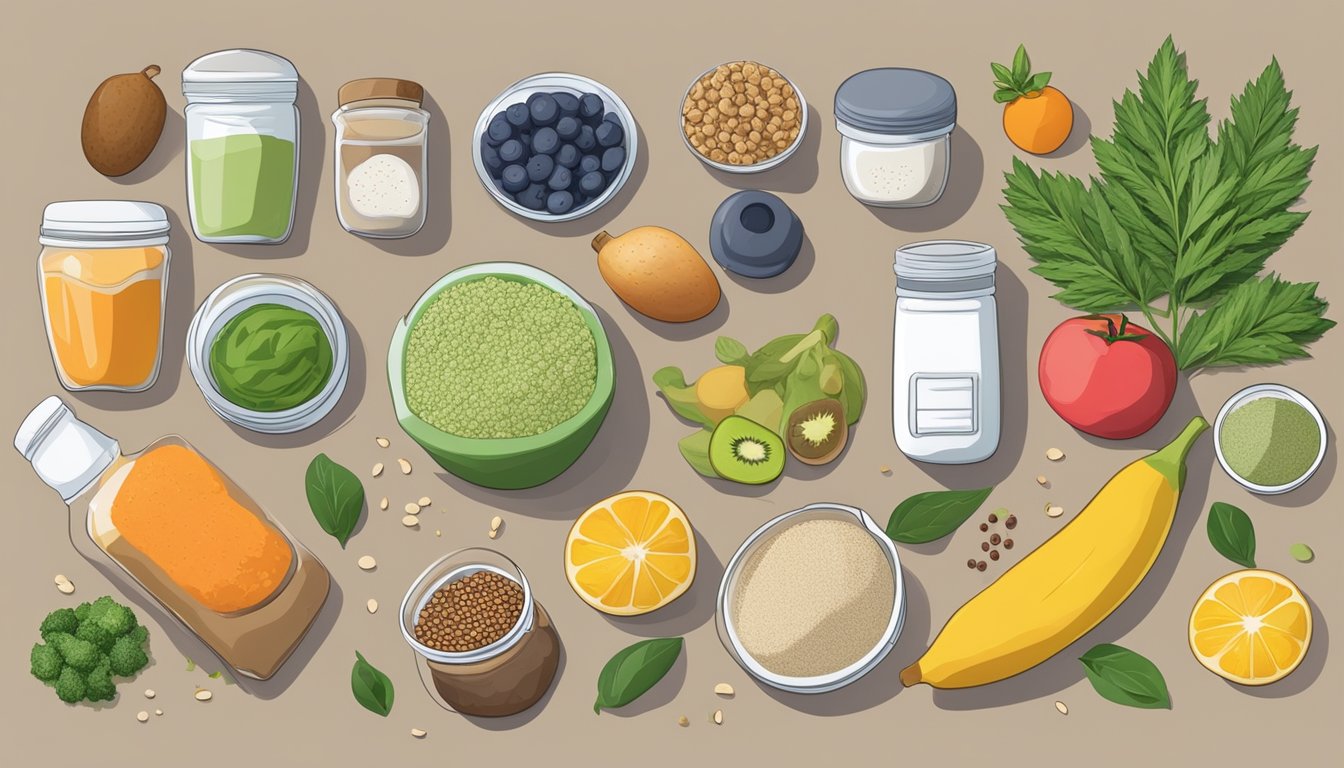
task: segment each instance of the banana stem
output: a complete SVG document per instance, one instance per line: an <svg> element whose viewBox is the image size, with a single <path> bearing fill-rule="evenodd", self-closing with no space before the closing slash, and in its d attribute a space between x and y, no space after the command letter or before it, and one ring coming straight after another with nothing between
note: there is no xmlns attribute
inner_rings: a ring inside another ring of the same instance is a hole
<svg viewBox="0 0 1344 768"><path fill-rule="evenodd" d="M1144 459L1151 466L1163 475L1178 493L1183 487L1185 476L1185 460L1198 437L1209 428L1209 423L1201 416L1196 416L1171 443Z"/></svg>

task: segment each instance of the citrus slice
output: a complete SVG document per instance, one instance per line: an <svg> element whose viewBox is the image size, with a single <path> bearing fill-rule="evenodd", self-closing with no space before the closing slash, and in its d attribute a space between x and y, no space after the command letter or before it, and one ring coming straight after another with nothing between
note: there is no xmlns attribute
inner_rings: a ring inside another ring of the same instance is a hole
<svg viewBox="0 0 1344 768"><path fill-rule="evenodd" d="M1189 631L1190 648L1201 664L1214 673L1230 681L1245 685L1263 685L1277 681L1292 672L1307 654L1312 632L1312 617L1310 608L1299 588L1283 575L1268 570L1248 569L1226 575L1209 586L1197 601L1191 615Z"/></svg>
<svg viewBox="0 0 1344 768"><path fill-rule="evenodd" d="M645 491L627 491L597 502L577 519L567 537L565 553L566 576L575 592L592 607L608 614L629 616L651 612L673 601L687 590L693 580L696 566L696 546L693 530L683 511L671 500L659 494Z"/></svg>

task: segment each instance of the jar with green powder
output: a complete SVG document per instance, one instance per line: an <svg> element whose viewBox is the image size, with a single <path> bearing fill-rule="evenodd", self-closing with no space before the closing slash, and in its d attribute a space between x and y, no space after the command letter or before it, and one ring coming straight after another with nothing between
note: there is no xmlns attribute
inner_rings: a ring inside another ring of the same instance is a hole
<svg viewBox="0 0 1344 768"><path fill-rule="evenodd" d="M187 102L185 110L188 202L192 227L198 239L204 242L251 243L279 243L285 241L292 230L298 175L299 115L296 105L298 74L292 63L277 55L261 51L238 49L214 52L198 58L183 71L182 83Z"/></svg>
<svg viewBox="0 0 1344 768"><path fill-rule="evenodd" d="M1305 483L1321 464L1327 449L1327 432L1323 418L1313 403L1300 392L1278 384L1261 384L1244 389L1232 396L1221 409L1215 422L1215 449L1219 463L1232 478L1251 491L1267 495L1287 492Z"/></svg>

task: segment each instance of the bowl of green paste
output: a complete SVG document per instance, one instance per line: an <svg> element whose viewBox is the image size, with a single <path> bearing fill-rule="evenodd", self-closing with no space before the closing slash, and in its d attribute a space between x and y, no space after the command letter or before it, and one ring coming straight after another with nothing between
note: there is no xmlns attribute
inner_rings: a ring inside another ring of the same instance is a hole
<svg viewBox="0 0 1344 768"><path fill-rule="evenodd" d="M1246 388L1233 395L1220 410L1214 425L1215 450L1218 461L1228 475L1252 492L1269 495L1285 493L1302 485L1313 475L1324 459L1327 447L1327 431L1324 419L1314 404L1300 392L1278 384L1262 384Z"/></svg>
<svg viewBox="0 0 1344 768"><path fill-rule="evenodd" d="M200 306L188 330L187 351L188 366L209 407L227 421L262 433L288 433L308 428L329 413L343 393L348 376L349 350L347 331L334 303L312 285L295 277L251 273L226 282L214 290Z"/></svg>
<svg viewBox="0 0 1344 768"><path fill-rule="evenodd" d="M497 489L520 489L540 485L562 474L590 445L610 408L615 374L610 344L596 311L576 291L549 273L523 264L490 261L454 270L431 286L397 324L388 352L388 378L395 411L401 427L447 471L474 484Z"/></svg>

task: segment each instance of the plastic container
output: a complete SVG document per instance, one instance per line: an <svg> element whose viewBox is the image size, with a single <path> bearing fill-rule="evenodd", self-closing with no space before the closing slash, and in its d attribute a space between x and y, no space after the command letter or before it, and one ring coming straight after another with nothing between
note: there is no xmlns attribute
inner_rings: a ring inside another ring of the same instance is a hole
<svg viewBox="0 0 1344 768"><path fill-rule="evenodd" d="M709 240L713 258L726 270L749 278L769 278L783 273L794 263L801 250L804 234L802 222L783 200L771 193L757 190L743 190L730 195L716 210L711 221Z"/></svg>
<svg viewBox="0 0 1344 768"><path fill-rule="evenodd" d="M179 436L162 437L138 452L123 454L118 442L78 419L58 397L47 397L30 412L15 435L14 445L44 481L59 493L68 506L70 543L125 594L144 596L195 635L237 674L263 680L272 676L299 645L329 594L330 578L326 568L217 467ZM256 548L210 545L220 539L220 509L237 519L251 516L263 527L246 530L289 561L287 569L261 570ZM246 598L230 592L247 577L256 580ZM185 578L198 562L201 571L221 580L202 585L203 577ZM162 474L188 460L190 473ZM161 462L159 450L178 457L172 466ZM176 528L177 539L163 544L164 530ZM135 494L121 493L128 484L139 485ZM154 503L143 503L148 490Z"/></svg>
<svg viewBox="0 0 1344 768"><path fill-rule="evenodd" d="M396 326L388 352L388 376L395 412L402 429L447 471L477 485L498 489L520 489L539 485L557 477L573 464L591 443L609 410L614 392L615 372L610 344L596 310L573 289L547 272L520 263L486 262L454 270L430 287ZM595 340L597 376L594 392L584 407L572 417L541 434L523 437L492 439L468 438L444 432L415 415L407 405L405 393L405 355L410 331L433 299L455 283L489 277L542 284L574 302Z"/></svg>
<svg viewBox="0 0 1344 768"><path fill-rule="evenodd" d="M1229 398L1218 412L1213 428L1215 454L1222 469L1235 481L1252 492L1263 495L1275 495L1289 492L1306 483L1322 464L1328 448L1328 431L1323 416L1312 401L1296 390L1279 384L1259 384L1242 389ZM1319 430L1320 444L1318 452L1312 464L1301 476L1288 483L1272 486L1259 485L1240 476L1229 464L1224 455L1222 440L1222 428L1225 420L1231 413L1255 400L1268 397L1279 398L1297 403L1313 417Z"/></svg>
<svg viewBox="0 0 1344 768"><path fill-rule="evenodd" d="M170 257L168 243L170 226L164 209L154 203L99 200L50 203L44 210L39 240L42 247L38 260L38 278L45 330L60 383L68 390L142 391L153 385L160 368Z"/></svg>
<svg viewBox="0 0 1344 768"><path fill-rule="evenodd" d="M257 50L235 49L211 53L194 60L182 73L182 84L187 103L185 109L188 206L194 232L200 241L219 243L283 243L292 231L299 170L299 113L296 107L298 72L289 61L277 55Z"/></svg>
<svg viewBox="0 0 1344 768"><path fill-rule="evenodd" d="M560 657L560 641L547 613L535 599L527 578L513 561L498 552L482 548L467 548L448 554L433 563L412 583L401 604L400 619L402 636L424 663L436 692L444 704L461 714L491 717L512 715L530 708L544 696L554 680ZM414 628L420 612L438 589L452 582L481 571L490 571L518 583L524 594L523 608L516 623L504 636L492 643L472 651L456 653L441 651L425 645L416 638Z"/></svg>
<svg viewBox="0 0 1344 768"><path fill-rule="evenodd" d="M893 364L893 428L898 447L910 458L928 463L963 464L985 460L997 450L1001 427L1001 383L995 286L996 252L990 245L965 241L943 240L910 244L897 249L894 270L897 277Z"/></svg>
<svg viewBox="0 0 1344 768"><path fill-rule="evenodd" d="M682 137L683 143L692 154L708 167L728 173L739 174L750 174L769 170L781 164L792 156L803 143L809 124L809 112L807 103L801 91L791 79L785 78L791 88L798 105L797 109L799 117L798 134L789 146L774 156L763 161L749 165L737 165L715 161L700 153L691 143L683 128L684 119L679 106L690 96L696 85L705 77L712 74L721 64L706 70L691 81L679 103L677 118L677 131Z"/></svg>
<svg viewBox="0 0 1344 768"><path fill-rule="evenodd" d="M809 694L830 692L853 683L874 669L887 655L897 642L904 624L906 599L899 556L894 543L867 513L854 507L831 503L816 503L779 515L755 530L741 545L726 565L717 600L716 627L721 641L732 658L754 678L775 688L789 692ZM754 659L741 643L733 623L733 598L742 569L753 553L770 539L792 526L810 520L839 520L857 525L868 533L886 556L891 569L894 586L891 616L881 638L867 654L848 666L829 674L807 677L786 676L771 672Z"/></svg>
<svg viewBox="0 0 1344 768"><path fill-rule="evenodd" d="M922 207L936 202L944 191L950 167L950 136L956 125L957 106L955 90L946 79L921 70L901 68L880 68L862 71L845 80L836 91L834 106L837 130L841 135L841 172L848 191L861 202L875 207Z"/></svg>
<svg viewBox="0 0 1344 768"><path fill-rule="evenodd" d="M258 432L276 434L295 432L314 425L334 409L348 382L350 349L348 335L341 315L331 300L306 281L291 276L268 274L247 274L227 281L211 292L194 315L188 330L186 359L194 380L210 408L227 421ZM317 320L331 346L333 358L332 372L323 388L313 397L300 405L281 411L256 411L234 404L221 393L211 372L210 351L219 332L229 321L247 309L260 304L277 304L302 311Z"/></svg>
<svg viewBox="0 0 1344 768"><path fill-rule="evenodd" d="M424 92L423 87L413 81L389 78L371 78L347 82L338 92L339 107L331 116L335 131L334 157L336 210L342 226L351 233L373 238L400 238L414 235L425 223L428 199L427 131L430 113L421 108Z"/></svg>

